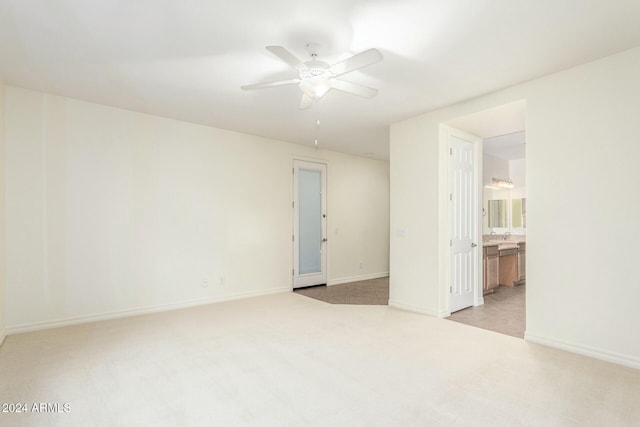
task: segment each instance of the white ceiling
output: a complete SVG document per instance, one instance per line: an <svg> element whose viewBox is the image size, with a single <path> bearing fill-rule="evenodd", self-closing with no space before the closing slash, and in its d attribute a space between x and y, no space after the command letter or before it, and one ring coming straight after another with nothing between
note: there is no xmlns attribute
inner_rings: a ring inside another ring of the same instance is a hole
<svg viewBox="0 0 640 427"><path fill-rule="evenodd" d="M525 159L525 136L526 114L526 102L523 100L499 106L449 121L445 124L475 135L483 139L483 153L506 160Z"/></svg>
<svg viewBox="0 0 640 427"><path fill-rule="evenodd" d="M525 159L525 148L526 140L525 131L513 133L485 139L483 142L483 153L506 160L510 160Z"/></svg>
<svg viewBox="0 0 640 427"><path fill-rule="evenodd" d="M389 123L640 45L640 0L549 0L527 1L499 0L281 0L277 1L157 0L0 0L0 76L9 84L143 112L312 146L316 111L298 111L300 92L296 85L251 92L240 91L240 85L297 76L263 46L282 45L306 61L305 43L321 43L320 58L331 64L368 48L377 48L383 53L385 61L346 75L344 79L380 89L377 98L365 99L332 90L320 103L321 124L320 143L324 147L361 155L367 151L377 158L388 158Z"/></svg>
<svg viewBox="0 0 640 427"><path fill-rule="evenodd" d="M499 106L472 114L451 120L445 124L460 129L484 139L525 130L526 116L526 101L523 100Z"/></svg>

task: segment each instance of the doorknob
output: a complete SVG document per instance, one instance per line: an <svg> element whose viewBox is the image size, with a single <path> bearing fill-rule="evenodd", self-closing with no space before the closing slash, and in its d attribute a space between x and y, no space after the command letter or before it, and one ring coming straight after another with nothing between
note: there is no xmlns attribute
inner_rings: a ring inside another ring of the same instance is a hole
<svg viewBox="0 0 640 427"><path fill-rule="evenodd" d="M322 241L323 242L327 242L327 238L323 238Z"/></svg>
<svg viewBox="0 0 640 427"><path fill-rule="evenodd" d="M472 242L471 245L472 249L473 248L477 247L477 244L476 244Z"/></svg>

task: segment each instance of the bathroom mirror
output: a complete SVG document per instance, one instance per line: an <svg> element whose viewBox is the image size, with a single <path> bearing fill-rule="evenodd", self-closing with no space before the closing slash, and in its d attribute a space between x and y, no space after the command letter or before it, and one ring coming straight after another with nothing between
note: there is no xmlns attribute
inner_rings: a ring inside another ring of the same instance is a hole
<svg viewBox="0 0 640 427"><path fill-rule="evenodd" d="M513 198L512 201L512 208L511 212L512 216L512 228L526 228L526 198Z"/></svg>
<svg viewBox="0 0 640 427"><path fill-rule="evenodd" d="M507 217L508 219L508 213L507 211L508 207L506 198L499 200L488 200L488 228L507 228L508 226Z"/></svg>

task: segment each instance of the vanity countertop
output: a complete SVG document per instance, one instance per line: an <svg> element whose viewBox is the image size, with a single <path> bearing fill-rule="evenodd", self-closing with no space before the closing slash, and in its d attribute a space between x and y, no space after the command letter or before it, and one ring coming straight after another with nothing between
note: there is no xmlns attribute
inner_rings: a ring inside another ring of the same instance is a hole
<svg viewBox="0 0 640 427"><path fill-rule="evenodd" d="M511 249L518 248L520 243L527 243L524 241L520 241L522 242L517 241L503 240L493 240L489 241L483 242L483 247L496 246L498 246L499 251L500 250Z"/></svg>

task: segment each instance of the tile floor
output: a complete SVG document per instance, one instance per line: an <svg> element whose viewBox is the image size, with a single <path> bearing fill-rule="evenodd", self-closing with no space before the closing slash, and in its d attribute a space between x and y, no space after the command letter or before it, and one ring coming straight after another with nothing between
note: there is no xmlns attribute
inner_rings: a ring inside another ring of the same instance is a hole
<svg viewBox="0 0 640 427"><path fill-rule="evenodd" d="M446 319L519 338L524 338L525 326L525 285L514 287L500 286L495 292L484 296L485 304L481 306L468 308L454 313ZM379 305L388 305L389 293L389 277L329 286L325 285L296 289L294 293L332 304Z"/></svg>
<svg viewBox="0 0 640 427"><path fill-rule="evenodd" d="M467 308L451 314L452 315L446 319L523 339L526 326L525 285L515 287L501 286L493 293L484 296L484 305Z"/></svg>
<svg viewBox="0 0 640 427"><path fill-rule="evenodd" d="M526 314L525 299L525 285L514 287L500 286L495 292L484 296L485 304L481 306L468 308L454 313L446 319L519 338L524 338ZM388 305L389 293L389 278L376 279L331 286L319 286L297 289L295 293L332 304L379 305Z"/></svg>

